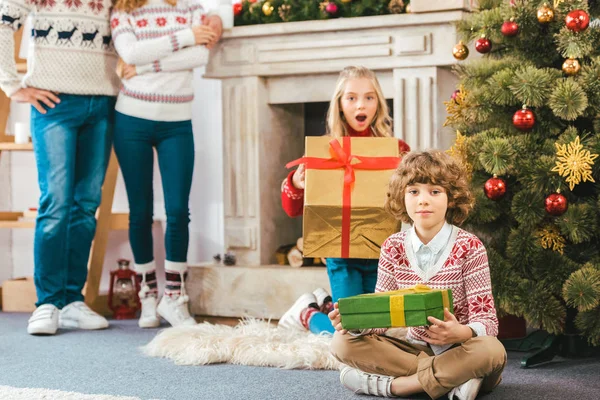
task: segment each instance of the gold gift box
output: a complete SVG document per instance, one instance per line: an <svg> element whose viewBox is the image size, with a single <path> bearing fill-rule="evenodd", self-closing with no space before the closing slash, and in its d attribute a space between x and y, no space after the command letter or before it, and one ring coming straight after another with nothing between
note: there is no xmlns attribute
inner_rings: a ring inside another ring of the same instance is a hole
<svg viewBox="0 0 600 400"><path fill-rule="evenodd" d="M372 157L371 161L387 161L388 169L370 170L359 169L361 162L355 159L350 161L354 174L355 180L350 186L349 251L347 256L342 255L342 218L344 183L348 168L342 167L334 169L314 169L307 162L303 223L304 257L320 257L378 259L380 254L380 246L387 237L400 230L401 223L385 211L384 207L390 178L399 162L398 140L394 138L347 138L337 139L345 152L354 156ZM330 143L332 137L306 137L306 158L339 159ZM395 158L391 168L389 158ZM346 150L350 145L350 153Z"/></svg>

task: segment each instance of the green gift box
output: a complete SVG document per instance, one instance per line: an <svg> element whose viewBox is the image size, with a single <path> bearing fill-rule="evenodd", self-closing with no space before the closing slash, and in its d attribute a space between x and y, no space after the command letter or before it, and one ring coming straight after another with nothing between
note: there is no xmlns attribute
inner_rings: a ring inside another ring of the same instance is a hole
<svg viewBox="0 0 600 400"><path fill-rule="evenodd" d="M444 321L444 308L448 308L452 313L453 309L453 302L451 289L431 289L425 285L417 285L414 287L395 291L366 294L339 299L338 304L343 328L350 330L376 328L407 327L412 326L424 326L430 324L426 317L432 316Z"/></svg>

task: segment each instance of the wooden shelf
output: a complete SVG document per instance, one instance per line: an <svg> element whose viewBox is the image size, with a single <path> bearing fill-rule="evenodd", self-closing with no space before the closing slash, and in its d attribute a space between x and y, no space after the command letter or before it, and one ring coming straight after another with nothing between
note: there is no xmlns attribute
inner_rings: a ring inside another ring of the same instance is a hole
<svg viewBox="0 0 600 400"><path fill-rule="evenodd" d="M0 151L32 151L33 147L32 143L21 144L17 144L13 142L0 142Z"/></svg>

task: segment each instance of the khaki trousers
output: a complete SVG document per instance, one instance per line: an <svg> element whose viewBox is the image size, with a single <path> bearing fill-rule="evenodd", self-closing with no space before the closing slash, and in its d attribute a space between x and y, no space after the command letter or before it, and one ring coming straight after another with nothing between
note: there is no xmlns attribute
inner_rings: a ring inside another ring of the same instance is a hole
<svg viewBox="0 0 600 400"><path fill-rule="evenodd" d="M507 356L503 345L494 337L486 336L473 338L436 356L429 347L410 343L405 340L379 335L352 336L348 334L342 335L336 332L331 343L331 351L340 362L365 372L395 377L408 376L416 374L425 392L433 399L437 399L456 387L473 378L483 378L481 392L490 391L500 383Z"/></svg>

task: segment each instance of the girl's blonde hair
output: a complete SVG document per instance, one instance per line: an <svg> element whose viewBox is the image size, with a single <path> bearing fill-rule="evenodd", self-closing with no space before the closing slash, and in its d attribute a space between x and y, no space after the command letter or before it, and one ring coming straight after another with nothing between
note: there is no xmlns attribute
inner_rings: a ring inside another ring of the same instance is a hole
<svg viewBox="0 0 600 400"><path fill-rule="evenodd" d="M386 199L385 209L397 219L407 223L412 222L407 212L405 202L405 194L407 186L417 183L437 185L443 187L448 197L448 207L445 219L451 224L460 225L465 221L474 204L474 199L470 190L466 172L460 163L446 153L439 151L429 150L431 151L411 152L405 156L391 178Z"/></svg>
<svg viewBox="0 0 600 400"><path fill-rule="evenodd" d="M113 10L121 11L129 13L136 9L146 5L148 0L113 0ZM176 6L178 0L165 0L166 3L172 6Z"/></svg>
<svg viewBox="0 0 600 400"><path fill-rule="evenodd" d="M376 93L378 104L376 113L371 124L371 128L374 136L379 137L392 137L392 120L390 116L388 107L377 78L374 72L367 68L360 66L350 66L343 69L338 78L333 96L331 100L327 114L327 134L334 137L338 137L349 136L347 126L341 107L341 99L345 90L348 80L355 79L365 78L369 79Z"/></svg>

